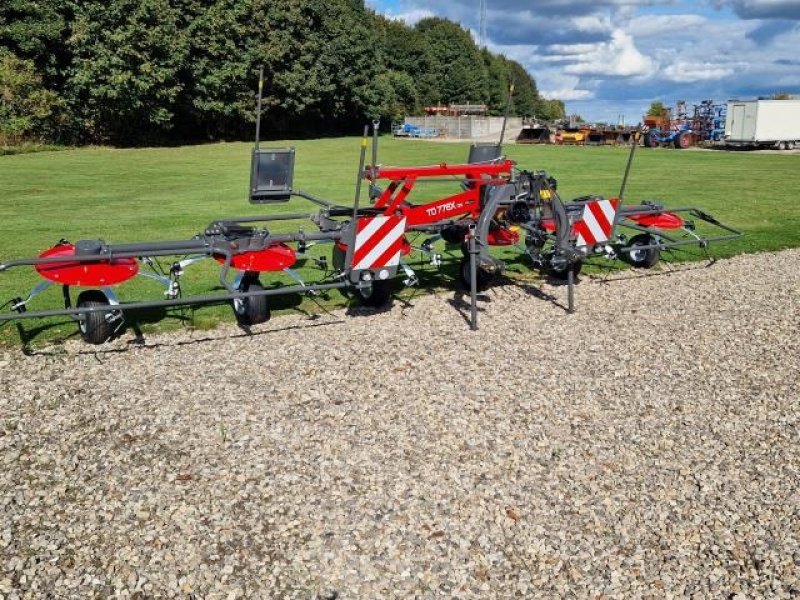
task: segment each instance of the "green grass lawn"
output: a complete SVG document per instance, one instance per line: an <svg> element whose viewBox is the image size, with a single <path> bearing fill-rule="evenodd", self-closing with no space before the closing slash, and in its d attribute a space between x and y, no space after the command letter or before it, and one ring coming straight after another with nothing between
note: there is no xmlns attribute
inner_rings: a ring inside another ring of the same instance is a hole
<svg viewBox="0 0 800 600"><path fill-rule="evenodd" d="M0 156L0 260L34 256L60 239L101 239L112 243L192 237L217 218L314 209L302 199L275 206L252 206L246 201L251 144L232 143L170 148L119 149L95 148ZM712 248L715 256L800 246L800 155L759 154L743 152L679 151L664 149L638 150L626 197L629 203L653 198L671 206L696 205L746 234L744 238ZM560 194L566 199L591 193L607 196L617 195L628 154L625 148L580 147L507 146L507 152L523 169L546 169L558 178ZM334 202L352 204L359 149L358 137L274 143L278 146L291 145L297 148L295 186ZM386 165L405 165L464 162L469 145L388 139L381 138L380 162ZM229 308L217 305L172 315L153 314L144 328L167 328L187 318L196 326L210 326L222 319L232 319ZM21 268L0 274L0 305L13 296L25 294L39 279L32 269ZM25 327L38 340L71 336L76 328L70 320L58 319L44 323L26 322ZM188 292L219 291L212 263L194 267L184 281ZM118 288L122 301L161 297L156 283L136 280ZM454 185L420 185L411 198L417 201L455 191ZM33 301L30 310L61 307L61 297L55 288ZM19 343L18 330L7 324L0 328L0 341ZM275 303L289 310L305 309L311 305L290 299ZM342 297L333 293L327 304L342 305Z"/></svg>

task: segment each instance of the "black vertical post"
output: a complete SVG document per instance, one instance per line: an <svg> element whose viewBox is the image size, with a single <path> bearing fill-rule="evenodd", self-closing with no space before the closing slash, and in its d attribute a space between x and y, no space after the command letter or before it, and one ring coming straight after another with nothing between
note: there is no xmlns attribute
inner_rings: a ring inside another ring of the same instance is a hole
<svg viewBox="0 0 800 600"><path fill-rule="evenodd" d="M631 137L633 141L630 153L628 159L619 195L620 206L622 205L627 184L635 152L638 145L641 133L641 129L637 129Z"/></svg>
<svg viewBox="0 0 800 600"><path fill-rule="evenodd" d="M375 180L375 175L377 171L378 149L378 141L380 121L379 119L374 119L372 123L373 127L371 169L373 174L373 178L370 184L369 189L368 198L370 203L374 203L375 199L373 196L373 191L376 185Z"/></svg>
<svg viewBox="0 0 800 600"><path fill-rule="evenodd" d="M572 315L575 311L574 302L574 275L573 264L569 262L568 267L567 277L568 289L568 313Z"/></svg>
<svg viewBox="0 0 800 600"><path fill-rule="evenodd" d="M476 228L475 224L470 224L468 232L468 251L470 259L470 263L469 267L470 271L470 328L474 331L478 329L477 298L477 270L476 257L478 253L476 242Z"/></svg>
<svg viewBox="0 0 800 600"><path fill-rule="evenodd" d="M515 87L513 81L510 85L505 108L504 111L504 118L499 142L499 146L501 149L503 144L506 128L507 122L509 114L511 101Z"/></svg>
<svg viewBox="0 0 800 600"><path fill-rule="evenodd" d="M355 194L352 218L350 226L352 230L351 240L347 244L344 267L348 278L352 270L352 259L356 240L357 230L358 211L360 202L362 180L364 176L364 169L366 157L368 129L368 126L364 126L361 144L359 164L355 189Z"/></svg>
<svg viewBox="0 0 800 600"><path fill-rule="evenodd" d="M259 148L260 136L260 130L262 107L263 86L264 80L264 66L262 65L259 72L258 92L257 101L257 117L256 122L255 145L256 152Z"/></svg>
<svg viewBox="0 0 800 600"><path fill-rule="evenodd" d="M378 139L380 122L379 118L372 121L373 128L372 151L372 167L373 173L377 169L378 146Z"/></svg>

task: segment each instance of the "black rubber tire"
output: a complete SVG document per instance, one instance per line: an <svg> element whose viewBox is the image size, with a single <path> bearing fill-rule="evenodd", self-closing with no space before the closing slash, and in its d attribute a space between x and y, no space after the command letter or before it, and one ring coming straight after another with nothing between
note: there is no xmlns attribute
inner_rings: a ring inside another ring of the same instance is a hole
<svg viewBox="0 0 800 600"><path fill-rule="evenodd" d="M642 132L642 140L643 146L649 148L654 146L652 135L652 131Z"/></svg>
<svg viewBox="0 0 800 600"><path fill-rule="evenodd" d="M687 132L683 132L674 138L674 145L676 149L685 149L691 147L691 133Z"/></svg>
<svg viewBox="0 0 800 600"><path fill-rule="evenodd" d="M561 281L567 281L568 279L569 268L559 267L554 267L551 262L552 253L546 253L544 265L545 263L544 273L551 278ZM575 281L582 270L583 261L576 261L571 264L571 267Z"/></svg>
<svg viewBox="0 0 800 600"><path fill-rule="evenodd" d="M440 233L444 241L448 244L461 244L464 240L468 231L468 227L461 225L450 225L443 228Z"/></svg>
<svg viewBox="0 0 800 600"><path fill-rule="evenodd" d="M476 267L477 281L477 290L480 291L487 289L496 276L496 274L481 268L479 263ZM469 255L461 260L459 268L459 278L461 283L468 292L471 288L470 265Z"/></svg>
<svg viewBox="0 0 800 600"><path fill-rule="evenodd" d="M78 322L79 331L83 340L87 343L94 345L99 345L104 343L112 337L114 331L111 322L106 318L112 312L108 311L96 311L83 314L83 319ZM108 299L102 291L98 290L87 290L80 293L77 299L76 308L84 308L106 306L110 305Z"/></svg>
<svg viewBox="0 0 800 600"><path fill-rule="evenodd" d="M369 285L362 288L354 288L355 295L360 305L377 308L385 306L391 301L391 280L372 280Z"/></svg>
<svg viewBox="0 0 800 600"><path fill-rule="evenodd" d="M651 248L644 250L634 250L621 252L619 256L625 262L636 268L642 268L647 269L651 268L657 264L660 258L660 248ZM654 237L649 234L642 233L633 237L627 242L626 247L637 246L647 246L655 243Z"/></svg>
<svg viewBox="0 0 800 600"><path fill-rule="evenodd" d="M267 297L263 296L252 296L234 299L232 303L235 316L239 325L248 326L254 325L268 321L271 317L271 313L268 302ZM246 292L258 292L264 289L257 279L245 278L237 291Z"/></svg>

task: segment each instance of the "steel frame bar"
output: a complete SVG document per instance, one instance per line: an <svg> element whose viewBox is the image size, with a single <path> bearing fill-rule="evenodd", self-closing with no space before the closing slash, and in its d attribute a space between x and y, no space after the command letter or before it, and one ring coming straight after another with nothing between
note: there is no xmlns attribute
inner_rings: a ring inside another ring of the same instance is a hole
<svg viewBox="0 0 800 600"><path fill-rule="evenodd" d="M31 318L38 318L73 315L79 316L86 313L95 312L125 311L196 304L208 304L221 303L232 299L260 296L275 296L283 294L300 293L338 289L346 287L358 287L343 281L334 283L300 285L269 289L253 292L237 292L221 295L202 295L168 300L148 301L99 306L32 311L14 314L0 314L0 322Z"/></svg>

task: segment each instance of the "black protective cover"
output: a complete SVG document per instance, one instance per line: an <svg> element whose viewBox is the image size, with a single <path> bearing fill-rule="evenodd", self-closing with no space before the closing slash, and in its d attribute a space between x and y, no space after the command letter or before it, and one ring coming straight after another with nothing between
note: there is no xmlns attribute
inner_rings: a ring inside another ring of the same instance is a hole
<svg viewBox="0 0 800 600"><path fill-rule="evenodd" d="M498 144L476 144L471 145L469 153L468 163L471 164L491 162L500 158L502 154L502 147Z"/></svg>
<svg viewBox="0 0 800 600"><path fill-rule="evenodd" d="M282 148L278 149L255 149L252 156L251 167L250 202L258 204L262 203L281 202L289 200L292 190L295 149L291 148Z"/></svg>

